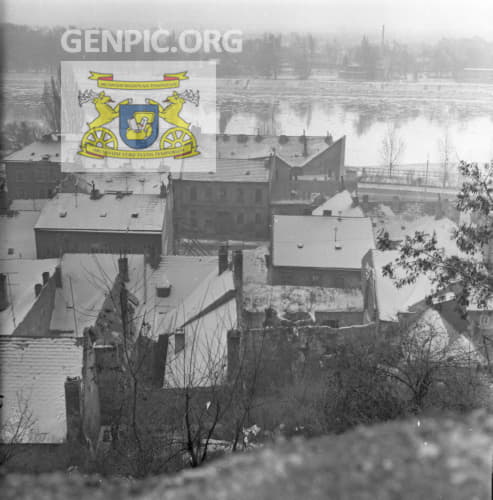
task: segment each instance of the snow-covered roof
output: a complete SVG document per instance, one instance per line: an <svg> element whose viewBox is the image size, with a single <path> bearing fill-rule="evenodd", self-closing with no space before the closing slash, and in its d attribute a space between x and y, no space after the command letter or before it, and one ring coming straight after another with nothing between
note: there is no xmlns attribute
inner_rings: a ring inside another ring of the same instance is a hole
<svg viewBox="0 0 493 500"><path fill-rule="evenodd" d="M382 267L394 261L401 254L396 250L389 251L371 250L374 268L374 282L379 318L382 321L389 321L393 322L398 320L398 313L407 311L410 307L423 300L432 292L433 288L432 284L426 276L422 275L417 279L415 283L398 288L392 279L383 275Z"/></svg>
<svg viewBox="0 0 493 500"><path fill-rule="evenodd" d="M39 211L22 211L12 217L4 216L0 216L0 259L36 259L35 233L33 229L39 217Z"/></svg>
<svg viewBox="0 0 493 500"><path fill-rule="evenodd" d="M362 292L358 289L345 289L314 287L306 287L278 285L274 286L250 283L243 286L243 308L249 312L263 312L270 307L281 313L287 312L291 313L304 312L361 312L364 308Z"/></svg>
<svg viewBox="0 0 493 500"><path fill-rule="evenodd" d="M86 194L78 194L60 193L46 204L43 208L34 229L100 232L158 233L162 231L165 213L166 200L159 197L159 195L134 194L121 197L114 195L106 194L98 199L92 199Z"/></svg>
<svg viewBox="0 0 493 500"><path fill-rule="evenodd" d="M338 217L295 216L275 215L273 219L273 266L302 267L328 269L360 269L362 257L371 249L375 247L371 221L369 218L361 217L348 218Z"/></svg>
<svg viewBox="0 0 493 500"><path fill-rule="evenodd" d="M48 272L52 276L59 259L44 259L40 260L18 259L8 259L6 260L0 260L0 273L7 274L7 291L9 306L4 310L0 312L0 335L11 335L15 329L23 320L33 306L37 299L35 295L34 288L35 284L42 283L42 272Z"/></svg>
<svg viewBox="0 0 493 500"><path fill-rule="evenodd" d="M112 288L118 275L118 255L108 254L65 254L61 260L62 288L57 288L55 292L55 299L50 326L51 331L72 333L78 336L82 336L84 329L95 324L98 314L100 313L107 295ZM129 277L130 281L126 284L129 291L140 299L143 295L144 269L144 255L128 255Z"/></svg>
<svg viewBox="0 0 493 500"><path fill-rule="evenodd" d="M60 163L60 141L47 140L45 141L37 141L30 144L4 158L4 161L10 162L14 161L25 162L35 162L44 161L52 163Z"/></svg>
<svg viewBox="0 0 493 500"><path fill-rule="evenodd" d="M441 361L454 362L460 364L465 364L472 362L486 365L486 361L476 348L471 340L463 334L459 332L435 309L427 308L406 330L409 340L406 344L408 351L411 356L430 356L431 360L439 362Z"/></svg>
<svg viewBox="0 0 493 500"><path fill-rule="evenodd" d="M346 190L344 190L323 203L312 211L312 215L324 216L324 211L331 211L333 216L338 216L338 215L350 217L364 217L364 214L360 206L353 206L354 204L351 194Z"/></svg>
<svg viewBox="0 0 493 500"><path fill-rule="evenodd" d="M64 385L67 377L82 377L83 346L79 339L69 338L38 338L16 337L0 337L0 393L4 396L0 410L0 428L3 432L3 439L8 440L21 415L25 417L29 414L33 417L23 421L27 423L23 428L25 432L20 440L24 443L59 443L65 441L67 432L65 394Z"/></svg>

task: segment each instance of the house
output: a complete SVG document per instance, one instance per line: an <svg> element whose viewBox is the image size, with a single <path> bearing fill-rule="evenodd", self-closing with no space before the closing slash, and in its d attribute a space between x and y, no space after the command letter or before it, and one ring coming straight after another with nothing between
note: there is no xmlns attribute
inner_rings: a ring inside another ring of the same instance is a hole
<svg viewBox="0 0 493 500"><path fill-rule="evenodd" d="M371 220L365 217L297 216L278 216L273 217L271 276L270 280L273 285L318 286L328 288L361 288L361 260L366 253L375 246Z"/></svg>
<svg viewBox="0 0 493 500"><path fill-rule="evenodd" d="M83 361L83 343L78 339L72 338L0 336L0 393L2 397L2 405L0 409L0 442L26 445L59 444L78 437L82 417L79 401L80 385Z"/></svg>
<svg viewBox="0 0 493 500"><path fill-rule="evenodd" d="M93 187L91 194L75 194L59 193L43 207L35 227L36 253L38 258L58 257L65 253L118 253L122 252L142 254L146 253L156 256L170 251L173 243L172 206L172 197L155 194L130 194L123 192L108 194L101 194Z"/></svg>
<svg viewBox="0 0 493 500"><path fill-rule="evenodd" d="M227 334L238 327L237 289L240 282L239 274L242 264L242 252L235 252L233 260L234 269L230 269L227 252L222 246L219 258L178 256L163 256L161 264L150 282L156 284L156 294L152 300L153 320L153 335L155 339L164 339L167 345L165 358L162 365L163 371L159 374L158 385L167 388L181 388L188 384L194 387L204 387L223 383L227 368Z"/></svg>
<svg viewBox="0 0 493 500"><path fill-rule="evenodd" d="M6 178L6 183L9 199L29 199L48 198L55 192L56 186L62 181L60 143L56 137L46 136L42 140L37 141L9 155L2 160L5 164Z"/></svg>

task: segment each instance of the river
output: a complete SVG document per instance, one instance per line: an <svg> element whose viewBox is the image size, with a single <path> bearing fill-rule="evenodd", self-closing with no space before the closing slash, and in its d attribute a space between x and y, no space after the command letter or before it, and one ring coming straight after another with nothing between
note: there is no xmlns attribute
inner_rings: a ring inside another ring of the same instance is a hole
<svg viewBox="0 0 493 500"><path fill-rule="evenodd" d="M403 165L441 162L447 149L450 161L460 160L485 162L493 158L493 85L461 84L448 81L392 82L383 83L367 82L348 82L327 78L303 80L217 79L218 130L227 133L270 133L292 135L302 134L304 129L308 135L324 135L329 132L335 138L347 135L346 164L350 166L369 166L382 164L382 141L389 126L394 125L405 147L398 162ZM40 99L44 82L50 75L23 73L6 73L4 77L4 121L23 120L42 121L42 107Z"/></svg>

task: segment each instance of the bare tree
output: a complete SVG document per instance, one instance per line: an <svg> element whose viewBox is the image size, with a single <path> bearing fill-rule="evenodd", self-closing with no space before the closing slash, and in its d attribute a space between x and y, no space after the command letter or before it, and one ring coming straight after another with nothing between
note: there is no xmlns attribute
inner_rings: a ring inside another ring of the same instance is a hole
<svg viewBox="0 0 493 500"><path fill-rule="evenodd" d="M0 428L0 465L4 465L20 452L19 445L29 438L34 438L33 433L36 422L32 412L29 407L28 399L24 397L22 393L17 392L16 407L13 411L9 419L3 423Z"/></svg>
<svg viewBox="0 0 493 500"><path fill-rule="evenodd" d="M397 127L395 123L391 124L388 124L382 140L380 153L382 161L388 168L389 172L389 176L392 176L394 168L397 165L403 154L405 149L405 144L403 140L399 135Z"/></svg>

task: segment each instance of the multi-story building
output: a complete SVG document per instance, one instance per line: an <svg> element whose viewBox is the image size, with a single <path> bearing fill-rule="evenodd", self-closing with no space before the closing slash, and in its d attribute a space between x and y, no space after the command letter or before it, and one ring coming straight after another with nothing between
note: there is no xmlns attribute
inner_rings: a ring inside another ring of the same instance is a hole
<svg viewBox="0 0 493 500"><path fill-rule="evenodd" d="M265 240L269 238L272 214L288 211L299 214L312 205L313 195L334 195L339 189L344 170L345 136L334 143L331 137L275 136L217 135L215 154L216 158L214 168L207 169L195 158L188 163L184 161L181 171L174 178L175 218L175 234L179 237L204 239ZM212 139L206 135L203 164L211 163L207 150L207 141Z"/></svg>
<svg viewBox="0 0 493 500"><path fill-rule="evenodd" d="M60 158L60 142L54 139L49 135L41 141L35 142L11 154L4 159L6 178L6 185L9 199L28 199L49 198L54 194L56 187L60 184L62 177Z"/></svg>

